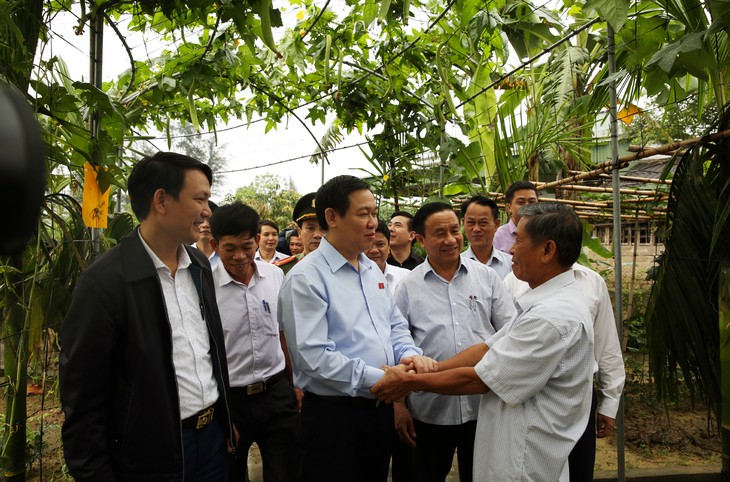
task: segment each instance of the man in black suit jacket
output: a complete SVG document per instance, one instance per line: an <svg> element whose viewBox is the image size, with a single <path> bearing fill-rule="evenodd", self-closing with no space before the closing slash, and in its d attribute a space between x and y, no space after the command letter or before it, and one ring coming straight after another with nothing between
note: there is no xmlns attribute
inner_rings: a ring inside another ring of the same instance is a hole
<svg viewBox="0 0 730 482"><path fill-rule="evenodd" d="M80 277L69 311L61 328L60 387L65 420L62 432L66 463L75 480L226 481L226 439L233 440L228 408L228 379L225 349L210 267L206 257L189 246L198 239L199 227L211 214L208 204L212 174L209 167L185 155L160 152L137 163L127 183L133 209L141 226L93 263Z"/></svg>

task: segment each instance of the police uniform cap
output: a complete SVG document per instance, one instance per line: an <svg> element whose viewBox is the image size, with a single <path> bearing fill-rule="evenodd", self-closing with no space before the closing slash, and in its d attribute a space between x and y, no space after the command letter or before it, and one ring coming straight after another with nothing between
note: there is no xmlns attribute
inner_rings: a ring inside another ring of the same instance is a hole
<svg viewBox="0 0 730 482"><path fill-rule="evenodd" d="M293 210L293 220L301 227L304 220L309 219L316 219L315 201L316 193L312 192L301 197L297 202Z"/></svg>

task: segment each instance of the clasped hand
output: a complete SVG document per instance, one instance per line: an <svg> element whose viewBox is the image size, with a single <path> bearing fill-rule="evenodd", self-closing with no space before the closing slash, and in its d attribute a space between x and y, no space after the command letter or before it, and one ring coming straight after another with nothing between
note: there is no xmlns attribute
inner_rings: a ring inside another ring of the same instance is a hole
<svg viewBox="0 0 730 482"><path fill-rule="evenodd" d="M371 392L376 395L379 400L390 403L405 397L413 390L411 383L417 374L428 373L438 371L438 362L428 357L419 355L403 358L399 364L392 367L383 367L385 373L383 377L371 388Z"/></svg>

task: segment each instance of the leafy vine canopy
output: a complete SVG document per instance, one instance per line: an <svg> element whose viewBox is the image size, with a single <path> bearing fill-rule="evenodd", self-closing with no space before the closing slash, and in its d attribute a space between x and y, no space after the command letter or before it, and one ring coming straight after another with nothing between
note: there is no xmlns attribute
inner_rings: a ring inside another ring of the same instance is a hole
<svg viewBox="0 0 730 482"><path fill-rule="evenodd" d="M84 162L102 165L100 185L123 185L125 165L118 158L135 159L134 142L145 138L150 130L168 131L171 120L193 125L197 131L213 131L225 124L262 119L268 131L291 119L310 124L331 122L332 138L353 130L369 134L371 162L386 194L393 195L408 189L423 172L413 173L419 159L430 156L441 169L436 189L451 185L451 194L470 190L476 181L481 189L500 187L526 176L536 159L552 156L570 168L590 163L583 144L590 139L590 127L607 103L607 80L618 81L625 104L647 95L672 103L694 93L701 96L700 104L727 102L728 33L728 3L720 0L651 1L605 0L536 2L529 0L288 0L234 0L56 1L18 0L2 3L4 41L0 49L6 69L2 77L27 92L46 125L52 160L80 172ZM123 42L129 58L102 59L108 64L129 66L115 81L95 85L70 78L61 57L37 61L36 48L54 36L54 20L58 14L76 15L78 31L89 31L97 20L103 20L105 42ZM609 23L617 33L617 75L611 80L606 66L606 30ZM162 49L133 49L126 40L138 36ZM99 129L91 136L87 120L98 115Z"/></svg>

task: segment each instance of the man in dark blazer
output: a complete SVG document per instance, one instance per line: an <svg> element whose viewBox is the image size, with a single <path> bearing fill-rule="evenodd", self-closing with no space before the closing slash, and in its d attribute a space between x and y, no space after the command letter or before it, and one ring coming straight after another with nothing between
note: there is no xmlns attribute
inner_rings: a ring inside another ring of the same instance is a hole
<svg viewBox="0 0 730 482"><path fill-rule="evenodd" d="M234 440L228 407L228 379L225 349L210 267L204 255L189 246L198 239L200 226L211 214L208 204L212 174L208 166L181 154L159 152L135 164L127 184L133 211L141 226L93 263L80 278L68 313L61 328L60 387L65 419L62 432L66 463L74 480L226 481L226 440Z"/></svg>

